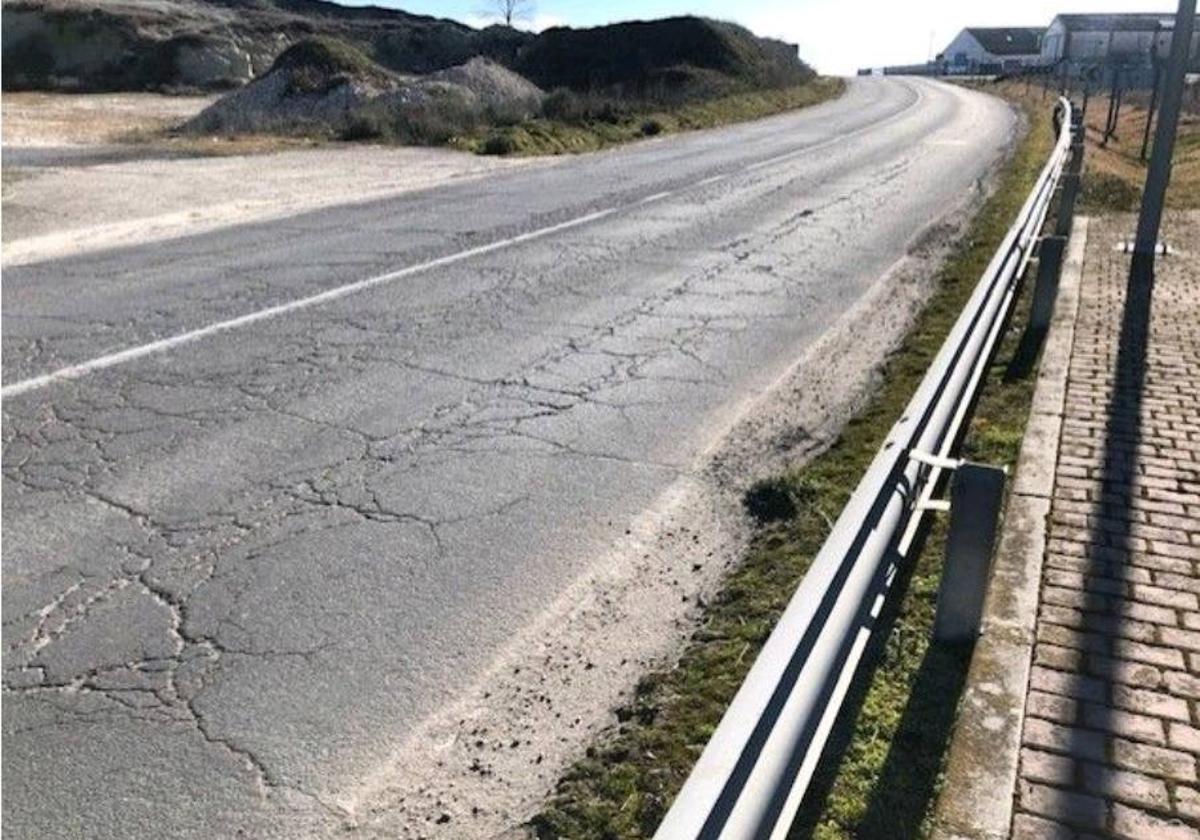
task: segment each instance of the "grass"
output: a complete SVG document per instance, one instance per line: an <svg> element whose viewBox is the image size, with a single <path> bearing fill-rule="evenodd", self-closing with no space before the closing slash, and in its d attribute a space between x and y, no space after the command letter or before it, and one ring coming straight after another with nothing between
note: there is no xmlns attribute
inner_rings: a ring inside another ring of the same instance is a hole
<svg viewBox="0 0 1200 840"><path fill-rule="evenodd" d="M818 78L798 86L733 94L671 107L654 108L648 105L607 100L599 107L582 109L581 113L563 118L493 119L487 113L471 114L451 103L432 103L424 111L407 114L400 125L393 115L365 112L337 139L411 145L444 146L479 154L498 155L557 155L594 151L648 137L706 128L755 119L814 105L840 96L846 85L842 79ZM116 140L148 144L197 155L248 154L324 145L335 141L329 133L303 134L183 135L162 127L128 130Z"/></svg>
<svg viewBox="0 0 1200 840"><path fill-rule="evenodd" d="M585 114L575 119L538 117L509 126L485 126L451 140L450 145L467 151L488 154L552 155L593 151L650 136L707 128L764 117L817 104L841 95L845 88L845 80L834 78L818 78L800 85L761 91L736 93L668 108L637 106L616 109L606 114Z"/></svg>
<svg viewBox="0 0 1200 840"><path fill-rule="evenodd" d="M757 487L747 498L761 524L744 561L729 576L675 666L648 675L639 683L633 700L617 713L618 722L561 780L553 798L531 823L539 838L612 839L650 837L671 802L859 478L918 384L1028 192L1053 143L1048 110L1033 99L1020 99L1031 125L1002 174L995 194L986 202L938 276L934 293L906 339L885 365L879 391L829 449L804 466ZM791 835L829 840L855 837L885 840L922 836L935 798L942 761L970 650L934 647L929 643L944 542L944 522L933 526L914 565L902 571ZM1015 463L1033 388L1031 348L1021 341L1020 326L1029 305L1025 293L991 370L964 442L965 457L994 464Z"/></svg>

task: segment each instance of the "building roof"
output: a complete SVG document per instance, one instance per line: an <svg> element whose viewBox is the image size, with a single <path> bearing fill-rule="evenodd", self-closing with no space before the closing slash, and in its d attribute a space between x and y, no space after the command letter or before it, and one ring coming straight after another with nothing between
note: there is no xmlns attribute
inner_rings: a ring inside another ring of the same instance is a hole
<svg viewBox="0 0 1200 840"><path fill-rule="evenodd" d="M1065 28L1071 31L1153 31L1159 29L1173 29L1175 14L1171 12L1158 13L1090 14L1061 14L1056 16L1055 20L1062 22Z"/></svg>
<svg viewBox="0 0 1200 840"><path fill-rule="evenodd" d="M1039 53L1041 40L1044 29L1039 27L1012 27L992 28L970 27L965 30L971 34L988 53L999 56L1008 55L1027 55Z"/></svg>

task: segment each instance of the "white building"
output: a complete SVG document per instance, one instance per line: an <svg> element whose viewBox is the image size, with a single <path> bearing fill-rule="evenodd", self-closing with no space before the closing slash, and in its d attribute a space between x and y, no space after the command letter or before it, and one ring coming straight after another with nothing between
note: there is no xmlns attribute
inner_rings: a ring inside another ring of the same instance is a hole
<svg viewBox="0 0 1200 840"><path fill-rule="evenodd" d="M1041 51L1043 63L1050 64L1065 61L1073 65L1126 64L1148 63L1152 48L1163 59L1169 54L1175 15L1167 12L1159 14L1063 14L1055 17L1042 38ZM1193 66L1200 55L1200 15L1193 39L1191 54Z"/></svg>
<svg viewBox="0 0 1200 840"><path fill-rule="evenodd" d="M995 28L969 27L961 31L950 43L938 58L945 72L952 74L965 74L1010 71L1026 66L1040 64L1042 60L1041 39L1044 30L1039 27L1013 27Z"/></svg>

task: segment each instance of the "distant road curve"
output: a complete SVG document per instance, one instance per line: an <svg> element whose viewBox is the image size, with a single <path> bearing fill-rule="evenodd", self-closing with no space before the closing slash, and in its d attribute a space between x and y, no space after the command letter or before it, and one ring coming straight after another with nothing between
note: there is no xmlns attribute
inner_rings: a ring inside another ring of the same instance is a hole
<svg viewBox="0 0 1200 840"><path fill-rule="evenodd" d="M3 287L4 658L3 821L11 838L252 837L343 836L347 820L369 825L364 779L385 787L399 744L455 701L545 609L621 544L633 522L694 467L738 412L773 383L906 252L917 234L960 204L1009 142L1016 118L1000 100L925 80L859 79L840 100L762 121L662 139L413 193L160 243L8 268ZM616 626L589 642L597 656L640 644ZM542 735L569 748L582 736L547 711ZM627 673L594 689L597 721ZM550 709L563 685L540 686Z"/></svg>

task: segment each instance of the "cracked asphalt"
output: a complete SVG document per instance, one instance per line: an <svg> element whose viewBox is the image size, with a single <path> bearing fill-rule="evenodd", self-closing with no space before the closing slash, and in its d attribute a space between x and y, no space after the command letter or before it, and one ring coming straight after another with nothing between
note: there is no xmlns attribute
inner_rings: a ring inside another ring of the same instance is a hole
<svg viewBox="0 0 1200 840"><path fill-rule="evenodd" d="M4 385L493 242L504 245L343 296L9 397L3 401L3 822L11 838L326 837L346 830L342 802L427 717L450 704L516 634L612 548L634 518L679 477L689 474L750 400L761 394L934 223L976 186L1007 144L1016 119L999 100L922 80L861 79L839 101L763 121L655 141L402 196L155 244L8 269L2 291ZM609 209L594 221L527 235ZM621 643L616 630L595 644Z"/></svg>

